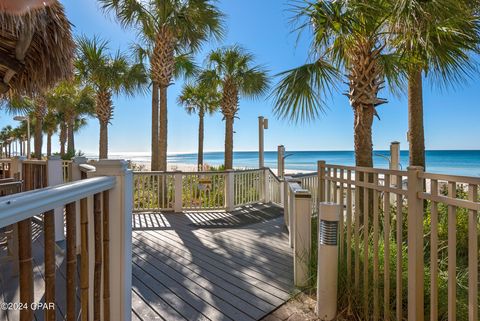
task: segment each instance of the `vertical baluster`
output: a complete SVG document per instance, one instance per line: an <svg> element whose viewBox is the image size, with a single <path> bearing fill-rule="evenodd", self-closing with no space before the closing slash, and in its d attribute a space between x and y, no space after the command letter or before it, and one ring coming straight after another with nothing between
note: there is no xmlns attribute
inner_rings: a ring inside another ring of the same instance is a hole
<svg viewBox="0 0 480 321"><path fill-rule="evenodd" d="M448 248L447 252L448 258L448 321L456 321L456 207L452 205L448 205ZM456 198L456 183L449 181L448 184L448 197L452 198Z"/></svg>
<svg viewBox="0 0 480 321"><path fill-rule="evenodd" d="M89 262L88 239L88 198L80 199L80 210L81 232L80 236L81 238L81 258L80 275L81 307L82 314L81 312L82 321L87 321L89 318Z"/></svg>
<svg viewBox="0 0 480 321"><path fill-rule="evenodd" d="M335 168L334 167L332 175L333 177L332 183L333 181L332 187L333 201L334 203L338 203L337 192L337 180L336 182L337 176L337 169Z"/></svg>
<svg viewBox="0 0 480 321"><path fill-rule="evenodd" d="M390 192L385 191L383 199L384 232L384 301L384 321L390 321ZM390 175L385 173L384 180L384 185L386 188L390 188Z"/></svg>
<svg viewBox="0 0 480 321"><path fill-rule="evenodd" d="M110 240L109 221L109 191L103 191L103 207L102 211L103 217L102 222L103 220L103 321L110 321L110 263L109 259L110 257L109 244Z"/></svg>
<svg viewBox="0 0 480 321"><path fill-rule="evenodd" d="M351 177L351 171L347 169L347 183L346 206L346 216L347 242L346 246L347 262L347 284L351 284L352 280L351 273L352 264L351 259L352 232L352 198ZM348 306L349 312L351 307L350 293L348 293Z"/></svg>
<svg viewBox="0 0 480 321"><path fill-rule="evenodd" d="M363 301L365 319L368 319L369 315L369 251L369 215L370 217L369 208L369 200L370 202L369 194L369 190L367 187L363 187L363 220L364 218L363 225L364 256L363 261L363 293L364 303ZM369 174L363 171L363 184L367 184Z"/></svg>
<svg viewBox="0 0 480 321"><path fill-rule="evenodd" d="M468 287L469 317L469 321L473 321L478 320L478 275L479 271L478 254L478 232L477 228L478 220L478 211L470 210L468 214L469 215L468 222L469 248L468 261L468 270L469 282ZM478 203L478 186L470 183L468 190L468 199L472 202Z"/></svg>
<svg viewBox="0 0 480 321"><path fill-rule="evenodd" d="M33 273L32 250L32 241L31 218L18 222L18 230L19 248L18 252L19 262L19 277L20 301L22 304L26 304L26 309L20 309L20 321L31 321L33 318L33 312L30 308L30 304L33 303L34 297Z"/></svg>
<svg viewBox="0 0 480 321"><path fill-rule="evenodd" d="M100 297L101 287L102 260L103 255L102 250L102 217L101 194L94 194L94 246L95 250L94 273L94 321L100 321L100 305L101 301Z"/></svg>
<svg viewBox="0 0 480 321"><path fill-rule="evenodd" d="M375 187L373 190L373 252L374 256L373 261L373 273L374 307L374 311L373 316L375 321L379 320L379 212L379 197L378 188L379 184L378 173L374 173L374 180L373 182Z"/></svg>
<svg viewBox="0 0 480 321"><path fill-rule="evenodd" d="M358 297L360 286L359 288L360 278L360 234L359 230L360 226L360 217L361 213L360 202L360 188L358 184L360 180L360 173L357 171L355 171L355 218L354 236L355 240L355 260L354 264L355 264L354 278L355 290L357 297Z"/></svg>
<svg viewBox="0 0 480 321"><path fill-rule="evenodd" d="M345 247L344 240L344 185L343 181L344 177L344 170L340 168L339 175L339 199L339 203L341 207L341 210L339 224L339 241L340 247L339 251L340 257L340 262L343 262L344 258L344 245Z"/></svg>
<svg viewBox="0 0 480 321"><path fill-rule="evenodd" d="M431 275L430 280L431 285L430 294L430 304L431 308L430 313L431 320L438 320L438 203L432 200L431 205L431 234L430 263L430 271ZM438 196L438 180L431 180L431 196Z"/></svg>
<svg viewBox="0 0 480 321"><path fill-rule="evenodd" d="M402 237L402 233L403 211L402 213L403 202L402 195L397 193L396 202L396 219L397 217L396 226L397 255L396 268L396 316L397 320L402 320L402 309L403 307L402 300L403 302L402 291L403 284L402 279L402 265L403 259L402 244L403 242ZM403 189L402 182L403 178L400 174L397 177L397 188Z"/></svg>
<svg viewBox="0 0 480 321"><path fill-rule="evenodd" d="M51 304L55 304L55 247L56 247L55 240L55 226L54 211L50 210L44 214L44 245L45 267L45 303L49 306ZM47 308L45 311L45 321L55 321L55 309Z"/></svg>
<svg viewBox="0 0 480 321"><path fill-rule="evenodd" d="M76 264L76 212L75 203L70 203L66 205L66 227L67 233L66 248L66 278L67 282L66 289L66 321L75 321L76 319L75 313L76 297L76 275L77 271Z"/></svg>

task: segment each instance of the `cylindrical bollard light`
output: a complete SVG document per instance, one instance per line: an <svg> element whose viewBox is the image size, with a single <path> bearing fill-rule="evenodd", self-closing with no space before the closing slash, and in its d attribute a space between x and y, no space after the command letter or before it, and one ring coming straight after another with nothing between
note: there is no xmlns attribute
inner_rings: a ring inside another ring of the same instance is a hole
<svg viewBox="0 0 480 321"><path fill-rule="evenodd" d="M322 320L334 320L337 310L337 294L338 272L338 224L341 214L342 209L340 205L333 203L323 202L319 204L319 222L318 229L319 233L318 240L318 257L317 280L317 307L316 305L317 316Z"/></svg>

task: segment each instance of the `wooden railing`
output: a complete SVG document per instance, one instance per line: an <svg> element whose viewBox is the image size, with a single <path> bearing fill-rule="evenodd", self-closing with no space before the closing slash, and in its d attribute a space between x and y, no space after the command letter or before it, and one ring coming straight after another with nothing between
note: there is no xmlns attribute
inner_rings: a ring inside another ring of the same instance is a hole
<svg viewBox="0 0 480 321"><path fill-rule="evenodd" d="M338 203L345 209L339 225L339 262L346 269L343 292L348 294L349 309L360 306L362 318L366 320L409 320L421 321L426 317L432 320L462 320L477 321L479 301L478 288L479 263L478 258L478 237L480 226L478 212L480 208L479 190L480 178L432 174L415 167L405 171L332 165L318 162L318 200Z"/></svg>
<svg viewBox="0 0 480 321"><path fill-rule="evenodd" d="M62 170L63 182L67 183L68 182L72 181L72 172L71 174L72 168L72 161L70 160L63 160L62 163Z"/></svg>
<svg viewBox="0 0 480 321"><path fill-rule="evenodd" d="M133 186L134 192L133 207L134 211L148 211L173 210L175 202L175 187L174 174L172 173L156 172L134 172L133 179Z"/></svg>
<svg viewBox="0 0 480 321"><path fill-rule="evenodd" d="M48 186L47 161L45 160L22 160L22 168L21 172L22 174L22 178L24 182L24 186L23 191L29 191L38 189L43 188Z"/></svg>
<svg viewBox="0 0 480 321"><path fill-rule="evenodd" d="M234 206L240 206L259 202L262 196L261 194L263 189L262 185L262 181L263 171L259 170L242 170L238 171L234 171Z"/></svg>
<svg viewBox="0 0 480 321"><path fill-rule="evenodd" d="M195 210L231 210L235 207L260 202L271 202L278 205L282 205L282 188L281 181L268 169L258 169L256 170L216 171L200 172L134 172L133 186L134 190L134 211L173 211L177 212Z"/></svg>
<svg viewBox="0 0 480 321"><path fill-rule="evenodd" d="M282 187L283 181L278 178L270 169L268 169L265 175L266 175L268 184L268 189L266 193L268 193L268 197L265 199L279 206L283 206L283 197L282 193L283 193Z"/></svg>
<svg viewBox="0 0 480 321"><path fill-rule="evenodd" d="M11 160L9 159L0 159L0 179L10 178L11 176L10 172L11 164Z"/></svg>
<svg viewBox="0 0 480 321"><path fill-rule="evenodd" d="M93 306L95 321L100 319L100 304L103 299L104 311L109 311L108 285L109 273L109 256L105 257L103 253L108 253L109 242L108 231L109 221L108 191L115 186L115 177L98 177L85 180L29 192L25 192L0 198L0 228L18 223L19 253L19 281L20 301L24 307L20 311L20 320L33 321L34 291L32 255L32 225L31 218L37 215L44 215L43 223L45 268L45 320L55 320L55 299L56 295L55 276L56 271L55 256L55 231L54 208L65 207L66 225L66 275L67 283L65 292L60 294L66 297L66 320L77 320L76 310L77 265L76 244L76 220L75 201L80 201L80 210L82 238L80 277L79 285L81 289L81 307L85 314L89 306ZM87 197L94 195L94 217L93 228L95 235L94 253L88 250L87 240L89 236L88 207ZM88 264L89 260L95 260L94 287L94 301L90 303L88 293L89 275ZM103 286L100 280L102 269L105 276ZM110 320L109 315L103 315L102 320ZM99 292L104 293L104 297L100 300Z"/></svg>

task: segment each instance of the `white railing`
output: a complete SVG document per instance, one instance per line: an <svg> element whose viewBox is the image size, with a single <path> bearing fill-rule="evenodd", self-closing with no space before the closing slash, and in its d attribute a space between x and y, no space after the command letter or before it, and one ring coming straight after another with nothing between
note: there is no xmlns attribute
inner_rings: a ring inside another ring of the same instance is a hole
<svg viewBox="0 0 480 321"><path fill-rule="evenodd" d="M134 211L150 211L168 210L166 211L174 210L175 200L175 188L174 173L156 172L133 172L133 186L134 190L133 195L133 207Z"/></svg>
<svg viewBox="0 0 480 321"><path fill-rule="evenodd" d="M148 172L138 171L134 172L133 186L134 190L133 207L135 212L148 211L176 211L174 212L197 210L232 210L236 207L261 202L269 202L281 206L283 197L282 192L282 182L268 169L249 170L194 172Z"/></svg>
<svg viewBox="0 0 480 321"><path fill-rule="evenodd" d="M225 196L226 180L227 174L224 172L191 172L187 173L183 172L181 175L182 185L182 209L189 210L224 209L226 205Z"/></svg>
<svg viewBox="0 0 480 321"><path fill-rule="evenodd" d="M268 171L267 175L268 183L268 188L267 193L269 194L268 197L268 201L269 201L279 206L283 206L283 190L282 186L283 186L282 180L280 180L269 168Z"/></svg>
<svg viewBox="0 0 480 321"><path fill-rule="evenodd" d="M262 194L262 181L263 171L259 170L243 170L239 171L234 171L234 205L238 206L261 202Z"/></svg>
<svg viewBox="0 0 480 321"><path fill-rule="evenodd" d="M317 206L318 182L318 176L316 172L311 173L295 175L291 176L296 180L298 180L302 188L307 190L311 193L312 197L312 212L314 213L317 211L316 206Z"/></svg>

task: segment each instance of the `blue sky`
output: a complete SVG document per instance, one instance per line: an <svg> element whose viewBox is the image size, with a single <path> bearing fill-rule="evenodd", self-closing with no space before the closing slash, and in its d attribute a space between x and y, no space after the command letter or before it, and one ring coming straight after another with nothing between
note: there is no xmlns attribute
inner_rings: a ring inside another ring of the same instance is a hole
<svg viewBox="0 0 480 321"><path fill-rule="evenodd" d="M221 0L219 6L226 15L227 35L221 43L207 43L197 59L201 64L206 52L221 45L240 44L254 54L258 63L267 66L271 75L306 62L308 50L308 38L297 43L297 38L289 24L288 2L284 0ZM257 150L257 116L262 115L270 119L270 127L266 132L265 142L267 150L275 150L277 145L284 144L289 150L353 150L353 114L346 97L336 92L329 101L329 108L325 116L311 123L295 125L275 118L272 114L272 101L265 99L255 100L241 100L239 118L235 123L234 149L239 150ZM426 144L427 149L480 149L479 130L480 110L479 105L480 75L468 83L446 91L433 90L427 81L424 95ZM109 132L109 149L111 153L150 151L151 94L147 93L133 98L114 97L115 113ZM112 50L120 49L126 51L135 39L135 31L122 29L113 17L106 17L95 0L63 0L69 18L74 25L74 34L97 35L110 41ZM390 141L399 140L403 149L407 148L406 136L407 128L407 101L405 97L392 97L385 89L381 94L390 101L378 109L381 120L375 120L373 131L374 149L387 149ZM168 90L169 123L169 153L195 152L197 141L197 118L186 113L175 101L183 82L179 81ZM205 146L206 151L223 151L224 125L220 114L206 119ZM96 119L91 119L88 126L77 134L76 148L91 154L98 150L98 125ZM0 112L0 127L12 122L11 117Z"/></svg>

